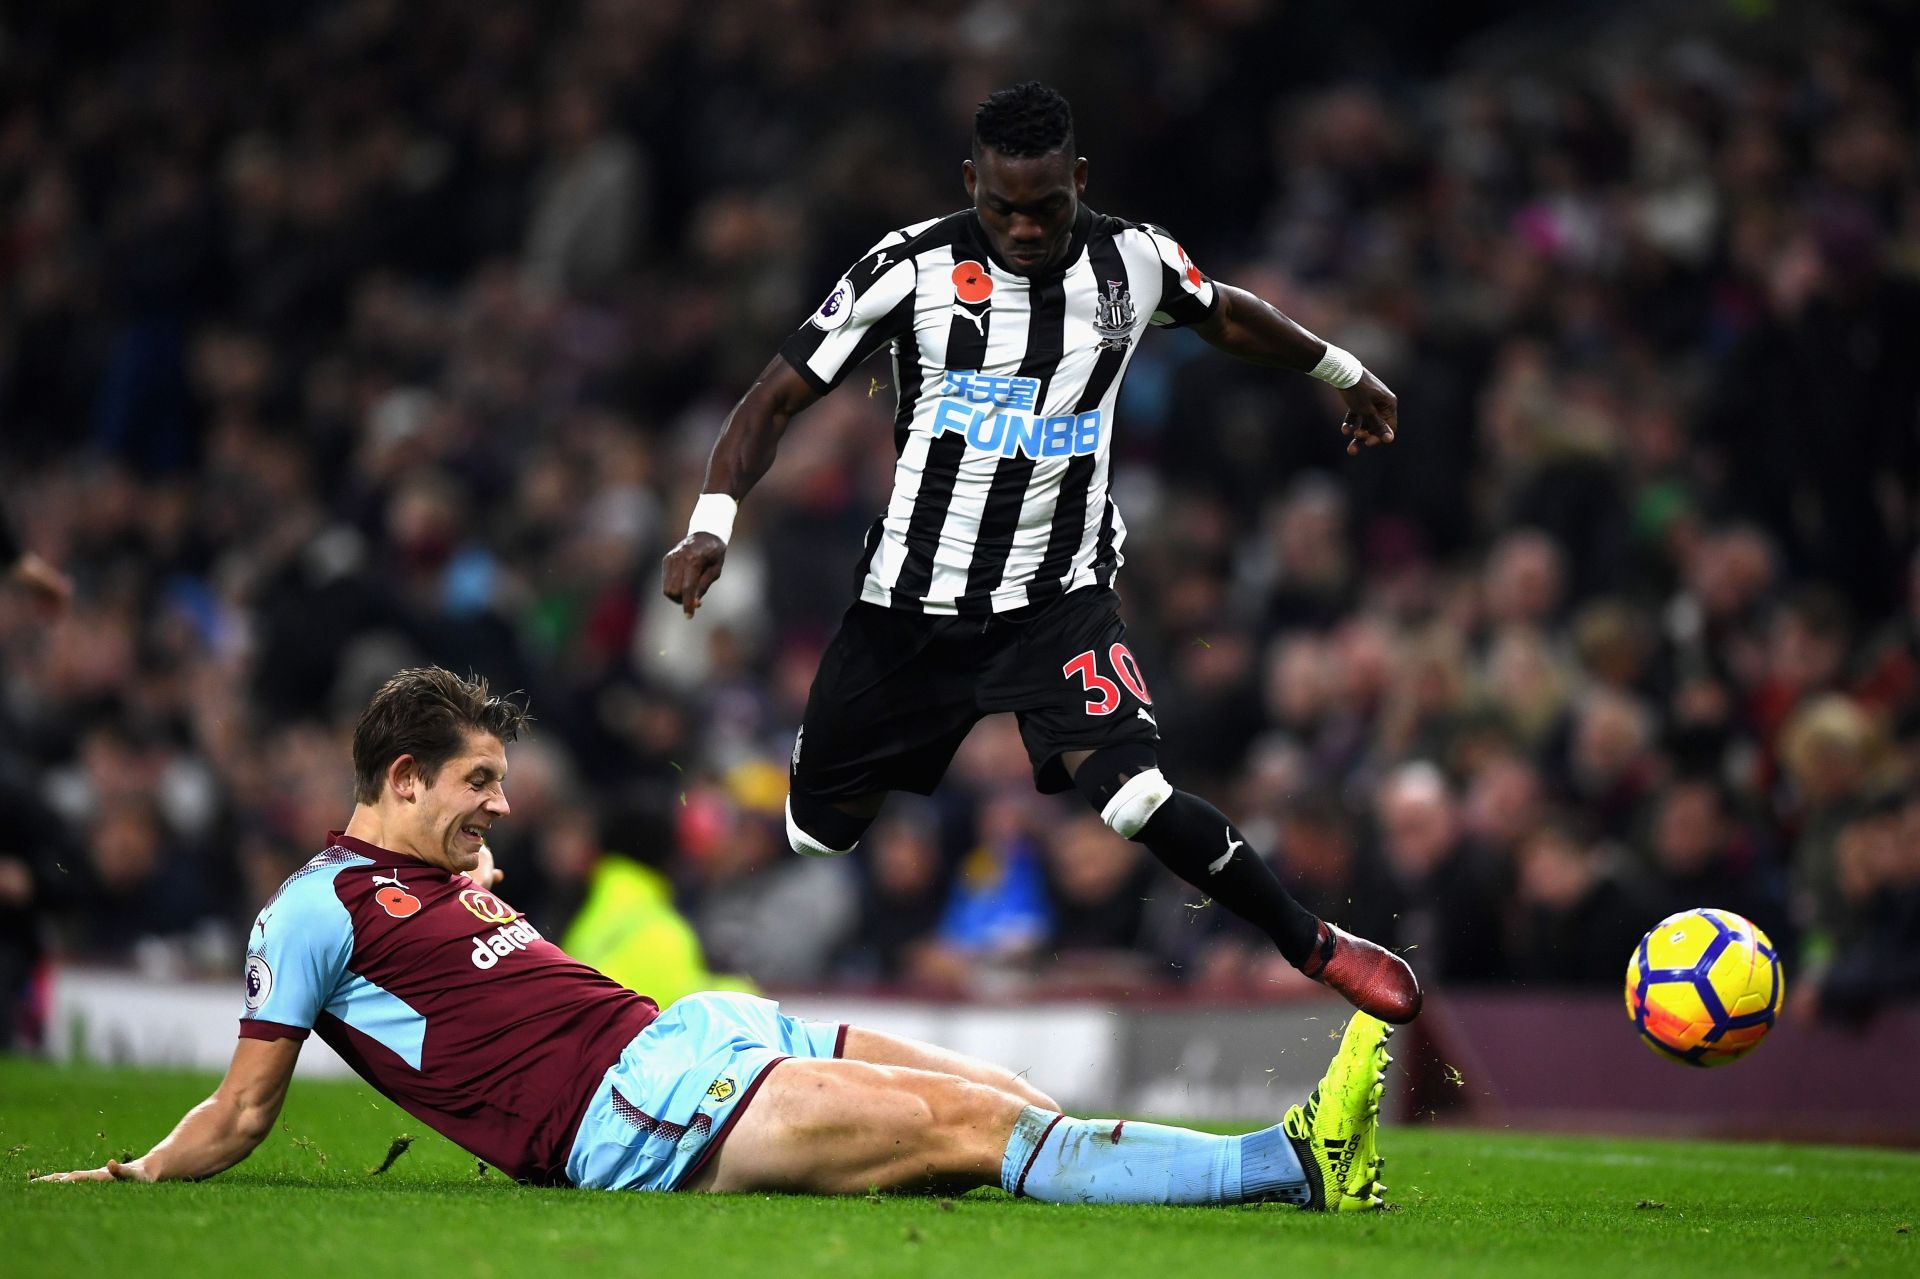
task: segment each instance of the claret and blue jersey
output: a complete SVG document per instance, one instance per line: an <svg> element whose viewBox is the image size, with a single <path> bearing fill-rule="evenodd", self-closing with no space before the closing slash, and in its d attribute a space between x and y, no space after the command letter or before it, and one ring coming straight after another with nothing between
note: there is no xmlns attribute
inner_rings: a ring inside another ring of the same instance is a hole
<svg viewBox="0 0 1920 1279"><path fill-rule="evenodd" d="M292 875L259 914L249 935L241 1036L259 1039L302 1038L315 1031L355 1070L409 1113L516 1179L545 1184L561 1182L579 1122L608 1068L659 1014L656 1005L565 954L504 900L469 879L335 832L330 846Z"/></svg>

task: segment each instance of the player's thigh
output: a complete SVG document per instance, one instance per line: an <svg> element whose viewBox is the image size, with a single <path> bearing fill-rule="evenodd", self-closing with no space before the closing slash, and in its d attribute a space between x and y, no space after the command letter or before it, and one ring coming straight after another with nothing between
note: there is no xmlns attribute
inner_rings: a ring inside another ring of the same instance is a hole
<svg viewBox="0 0 1920 1279"><path fill-rule="evenodd" d="M1034 773L1036 786L1045 793L1065 792L1072 784L1060 758L1066 754L1134 742L1158 743L1158 726L1146 677L1128 645L1114 592L1100 588L1084 588L1065 597L1031 626L1014 652L993 673L991 693L995 709L1014 709Z"/></svg>
<svg viewBox="0 0 1920 1279"><path fill-rule="evenodd" d="M791 1059L771 1070L715 1155L683 1189L712 1192L780 1191L853 1195L873 1189L958 1190L998 1183L1000 1165L1016 1119L1027 1103L1016 1095L950 1075L856 1061Z"/></svg>
<svg viewBox="0 0 1920 1279"><path fill-rule="evenodd" d="M937 642L938 621L858 602L851 608L821 659L792 754L792 790L838 805L867 802L895 789L930 794L978 716L972 677L949 661L948 647Z"/></svg>
<svg viewBox="0 0 1920 1279"><path fill-rule="evenodd" d="M861 1027L848 1025L841 1052L842 1059L943 1073L1006 1091L1020 1097L1028 1104L1051 1110L1059 1110L1057 1103L1020 1075L1004 1067L932 1044Z"/></svg>

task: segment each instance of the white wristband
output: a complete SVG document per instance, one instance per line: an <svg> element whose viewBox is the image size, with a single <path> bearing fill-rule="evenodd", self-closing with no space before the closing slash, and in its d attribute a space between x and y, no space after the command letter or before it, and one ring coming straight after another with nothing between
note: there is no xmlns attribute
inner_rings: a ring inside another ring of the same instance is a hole
<svg viewBox="0 0 1920 1279"><path fill-rule="evenodd" d="M738 505L735 499L725 494L703 492L698 498L690 519L688 531L689 535L704 532L716 537L725 545L730 539Z"/></svg>
<svg viewBox="0 0 1920 1279"><path fill-rule="evenodd" d="M1349 352L1327 342L1325 354L1308 375L1340 389L1347 389L1357 384L1365 373L1364 367L1358 359Z"/></svg>

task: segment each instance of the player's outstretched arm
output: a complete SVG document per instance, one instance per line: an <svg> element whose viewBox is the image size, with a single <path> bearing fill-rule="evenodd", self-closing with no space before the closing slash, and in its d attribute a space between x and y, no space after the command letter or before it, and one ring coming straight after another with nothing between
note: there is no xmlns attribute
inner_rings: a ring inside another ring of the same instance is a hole
<svg viewBox="0 0 1920 1279"><path fill-rule="evenodd" d="M1397 398L1375 375L1361 367L1350 355L1333 347L1254 294L1214 280L1218 301L1211 315L1194 330L1212 345L1253 363L1284 368L1320 377L1339 389L1347 408L1341 433L1349 439L1348 454L1394 440L1397 427Z"/></svg>
<svg viewBox="0 0 1920 1279"><path fill-rule="evenodd" d="M37 1181L113 1181L199 1180L210 1177L245 1159L270 1133L281 1109L302 1042L295 1039L260 1040L241 1038L226 1076L213 1095L187 1113L170 1134L145 1155L127 1162L110 1159L104 1167L45 1175Z"/></svg>
<svg viewBox="0 0 1920 1279"><path fill-rule="evenodd" d="M721 574L735 506L772 466L779 440L793 417L818 400L819 395L783 356L775 356L730 415L711 453L702 494L687 535L668 553L663 562L663 594L683 607L685 617L692 618L705 594Z"/></svg>

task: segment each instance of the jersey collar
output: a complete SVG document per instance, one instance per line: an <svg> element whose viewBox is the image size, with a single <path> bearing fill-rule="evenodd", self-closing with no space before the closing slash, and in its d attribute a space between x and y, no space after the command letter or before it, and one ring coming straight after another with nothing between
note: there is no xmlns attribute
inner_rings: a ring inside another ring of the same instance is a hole
<svg viewBox="0 0 1920 1279"><path fill-rule="evenodd" d="M434 870L440 869L413 857L399 853L346 834L341 830L329 830L328 835L329 845L339 847L376 862L386 864L417 864L425 869Z"/></svg>

